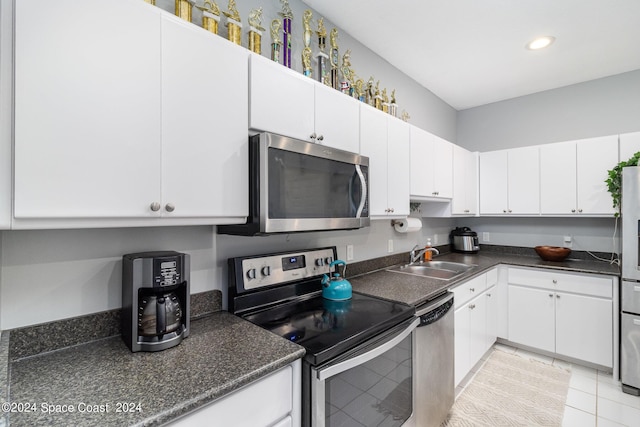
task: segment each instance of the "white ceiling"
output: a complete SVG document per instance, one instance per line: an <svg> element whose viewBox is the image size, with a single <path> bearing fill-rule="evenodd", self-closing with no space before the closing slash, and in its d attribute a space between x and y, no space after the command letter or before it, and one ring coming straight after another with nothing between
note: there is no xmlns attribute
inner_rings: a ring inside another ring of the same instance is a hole
<svg viewBox="0 0 640 427"><path fill-rule="evenodd" d="M306 4L435 94L457 110L461 110L502 100L630 71L640 69L640 0L361 0L302 0ZM550 34L557 39L549 48L539 51L526 50L525 46L532 38ZM352 54L352 64L357 65L357 56ZM349 47L340 45L341 50Z"/></svg>

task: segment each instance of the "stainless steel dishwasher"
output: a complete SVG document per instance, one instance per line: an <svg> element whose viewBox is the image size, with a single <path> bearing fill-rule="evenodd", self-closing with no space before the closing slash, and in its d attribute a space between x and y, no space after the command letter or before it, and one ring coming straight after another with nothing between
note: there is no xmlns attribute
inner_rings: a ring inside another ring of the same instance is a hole
<svg viewBox="0 0 640 427"><path fill-rule="evenodd" d="M414 413L416 425L422 427L438 427L446 417L454 402L455 396L454 373L454 302L453 293L447 292L446 294L417 308L416 316L420 318L420 322L415 331L415 395Z"/></svg>

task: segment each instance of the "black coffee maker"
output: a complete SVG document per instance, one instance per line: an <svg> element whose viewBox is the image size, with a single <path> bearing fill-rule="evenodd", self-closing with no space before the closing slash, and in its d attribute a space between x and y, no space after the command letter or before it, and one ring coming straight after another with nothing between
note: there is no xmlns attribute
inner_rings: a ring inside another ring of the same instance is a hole
<svg viewBox="0 0 640 427"><path fill-rule="evenodd" d="M122 305L121 326L123 339L132 352L145 351L159 351L178 345L190 333L190 292L189 285L190 259L188 254L171 251L153 251L123 255Z"/></svg>

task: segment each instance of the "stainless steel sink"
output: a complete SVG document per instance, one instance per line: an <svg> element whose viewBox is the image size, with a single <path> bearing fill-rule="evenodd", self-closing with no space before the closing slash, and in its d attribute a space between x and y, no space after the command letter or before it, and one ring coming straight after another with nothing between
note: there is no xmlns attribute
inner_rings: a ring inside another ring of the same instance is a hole
<svg viewBox="0 0 640 427"><path fill-rule="evenodd" d="M396 266L389 269L386 271L433 278L444 280L451 280L461 275L476 266L476 265L444 261L428 261L419 263Z"/></svg>

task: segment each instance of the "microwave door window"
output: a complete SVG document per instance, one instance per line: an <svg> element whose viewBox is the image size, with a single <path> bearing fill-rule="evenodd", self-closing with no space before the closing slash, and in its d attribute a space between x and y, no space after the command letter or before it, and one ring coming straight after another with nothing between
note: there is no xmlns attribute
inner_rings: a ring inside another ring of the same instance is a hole
<svg viewBox="0 0 640 427"><path fill-rule="evenodd" d="M331 218L351 218L355 217L360 198L360 188L359 179L353 165L332 160L271 148L269 152L268 167L269 217L276 219Z"/></svg>

